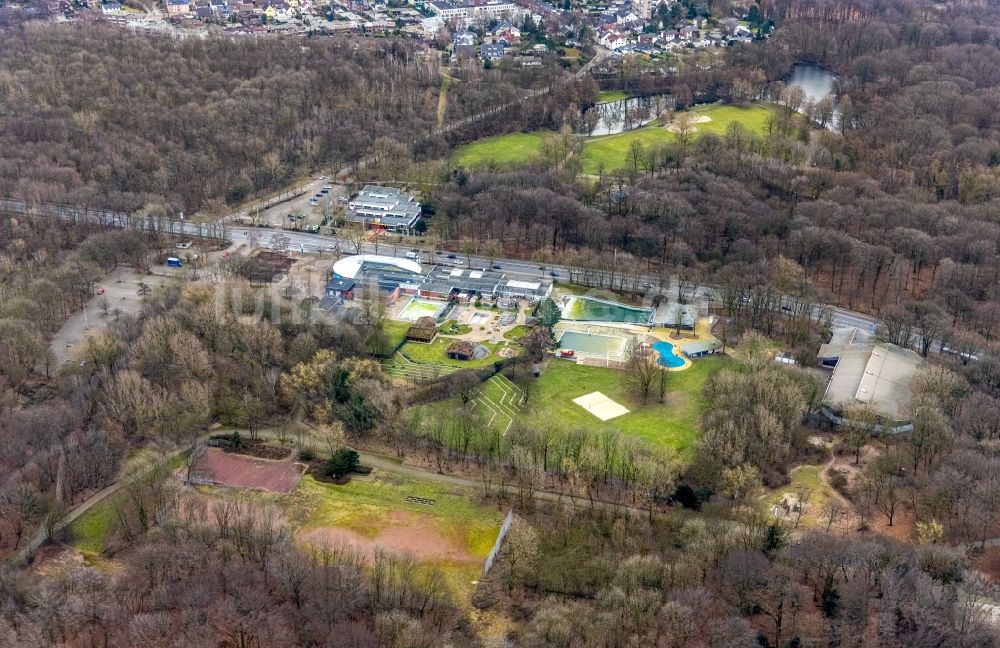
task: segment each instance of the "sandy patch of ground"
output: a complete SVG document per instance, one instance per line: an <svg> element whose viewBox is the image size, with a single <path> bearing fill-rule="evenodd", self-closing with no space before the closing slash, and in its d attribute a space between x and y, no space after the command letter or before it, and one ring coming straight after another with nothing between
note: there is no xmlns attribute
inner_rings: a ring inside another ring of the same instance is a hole
<svg viewBox="0 0 1000 648"><path fill-rule="evenodd" d="M264 490L285 493L291 492L299 482L304 471L304 466L283 461L273 461L254 458L225 452L217 448L208 448L203 458L199 463L195 472L196 476L199 480L220 485Z"/></svg>
<svg viewBox="0 0 1000 648"><path fill-rule="evenodd" d="M614 401L601 392L593 392L572 400L573 402L583 408L602 421L606 421L623 415L629 413L629 409Z"/></svg>
<svg viewBox="0 0 1000 648"><path fill-rule="evenodd" d="M692 133L697 132L696 124L711 122L712 118L706 115L695 115L689 121L688 132ZM675 121L671 121L666 126L667 130L673 133L681 133L681 126Z"/></svg>
<svg viewBox="0 0 1000 648"><path fill-rule="evenodd" d="M298 537L305 542L319 547L352 550L371 560L377 548L396 555L411 555L420 561L436 562L441 561L464 563L480 562L465 549L452 539L444 537L434 528L435 522L432 517L403 511L393 511L386 518L387 524L372 537L339 527L320 527L301 532Z"/></svg>

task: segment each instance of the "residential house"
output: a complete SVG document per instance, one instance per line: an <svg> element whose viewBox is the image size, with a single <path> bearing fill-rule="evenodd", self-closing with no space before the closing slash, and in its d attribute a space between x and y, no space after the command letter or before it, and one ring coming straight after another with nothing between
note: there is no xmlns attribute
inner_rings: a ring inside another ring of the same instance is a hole
<svg viewBox="0 0 1000 648"><path fill-rule="evenodd" d="M484 44L481 48L481 59L492 61L497 61L503 58L506 52L506 47L501 43L495 43L493 44Z"/></svg>
<svg viewBox="0 0 1000 648"><path fill-rule="evenodd" d="M475 46L476 42L476 34L470 31L462 31L454 34L453 39L453 44L456 46Z"/></svg>
<svg viewBox="0 0 1000 648"><path fill-rule="evenodd" d="M168 17L182 16L190 13L191 9L190 0L167 0L167 13Z"/></svg>
<svg viewBox="0 0 1000 648"><path fill-rule="evenodd" d="M628 42L627 38L622 33L615 31L609 31L602 35L599 39L600 44L607 48L614 50L624 47Z"/></svg>

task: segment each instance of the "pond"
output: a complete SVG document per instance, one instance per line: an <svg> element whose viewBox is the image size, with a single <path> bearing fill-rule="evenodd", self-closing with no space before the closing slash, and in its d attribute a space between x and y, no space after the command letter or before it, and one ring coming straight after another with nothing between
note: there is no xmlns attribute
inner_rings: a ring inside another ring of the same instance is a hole
<svg viewBox="0 0 1000 648"><path fill-rule="evenodd" d="M591 136L598 136L616 134L635 128L655 119L661 113L675 108L672 95L653 95L646 97L637 97L597 104L582 112L580 134Z"/></svg>
<svg viewBox="0 0 1000 648"><path fill-rule="evenodd" d="M836 97L834 93L834 85L835 77L832 72L812 64L799 63L793 66L790 74L786 81L787 85L801 88L804 92L806 101L813 104L825 98L832 98L836 105ZM827 129L834 130L839 121L840 113L835 104L831 120L826 125Z"/></svg>
<svg viewBox="0 0 1000 648"><path fill-rule="evenodd" d="M795 64L786 82L790 86L797 86L803 89L807 100L814 103L825 97L833 97L833 85L835 78L831 72L812 64Z"/></svg>

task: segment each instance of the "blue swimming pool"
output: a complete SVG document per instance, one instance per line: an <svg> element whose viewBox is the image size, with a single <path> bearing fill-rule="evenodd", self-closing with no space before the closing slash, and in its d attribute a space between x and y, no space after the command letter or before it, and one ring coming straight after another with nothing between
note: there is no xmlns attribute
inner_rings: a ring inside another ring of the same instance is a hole
<svg viewBox="0 0 1000 648"><path fill-rule="evenodd" d="M658 363L669 368L677 368L682 367L685 363L684 359L676 354L672 344L664 341L657 341L651 347L658 352L660 356Z"/></svg>

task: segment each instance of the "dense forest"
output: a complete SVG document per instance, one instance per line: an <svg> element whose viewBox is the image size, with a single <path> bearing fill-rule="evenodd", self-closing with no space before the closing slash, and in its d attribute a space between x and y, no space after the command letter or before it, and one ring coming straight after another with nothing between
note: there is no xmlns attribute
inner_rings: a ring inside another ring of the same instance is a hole
<svg viewBox="0 0 1000 648"><path fill-rule="evenodd" d="M29 24L6 31L0 45L0 194L18 199L65 202L176 216L178 211L216 210L259 193L283 189L296 178L323 165L344 166L364 158L378 137L387 137L409 143L435 126L439 91L442 81L439 58L421 53L412 44L372 40L245 38L174 39L146 34L139 36L114 28ZM448 119L458 119L515 97L518 83L545 83L545 75L525 76L470 70L449 92Z"/></svg>

